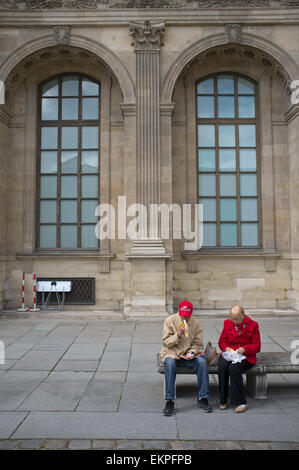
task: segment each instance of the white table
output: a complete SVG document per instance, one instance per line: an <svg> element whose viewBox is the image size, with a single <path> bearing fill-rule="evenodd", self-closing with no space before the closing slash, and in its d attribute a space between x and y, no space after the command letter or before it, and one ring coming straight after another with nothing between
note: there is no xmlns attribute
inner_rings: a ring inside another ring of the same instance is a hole
<svg viewBox="0 0 299 470"><path fill-rule="evenodd" d="M37 281L37 285L36 288L37 292L42 292L42 310L55 310L58 308L48 307L52 294L56 294L56 297L59 310L63 310L65 299L65 292L70 292L72 288L72 281L57 281L54 280L50 281ZM46 298L46 293L48 294Z"/></svg>

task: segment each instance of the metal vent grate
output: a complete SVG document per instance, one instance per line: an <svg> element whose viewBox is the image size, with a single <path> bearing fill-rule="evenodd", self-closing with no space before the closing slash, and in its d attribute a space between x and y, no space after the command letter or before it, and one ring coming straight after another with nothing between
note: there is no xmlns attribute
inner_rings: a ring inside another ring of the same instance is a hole
<svg viewBox="0 0 299 470"><path fill-rule="evenodd" d="M85 305L89 304L91 305L95 304L95 278L58 278L37 278L37 281L72 281L72 288L71 292L65 292L65 305ZM37 304L42 305L42 293L37 291ZM49 304L56 304L57 302L55 295L52 295Z"/></svg>

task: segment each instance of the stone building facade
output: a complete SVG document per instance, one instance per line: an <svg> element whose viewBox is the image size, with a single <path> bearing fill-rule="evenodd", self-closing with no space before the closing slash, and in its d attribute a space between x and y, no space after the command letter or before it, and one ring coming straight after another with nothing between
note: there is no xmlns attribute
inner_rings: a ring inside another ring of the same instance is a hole
<svg viewBox="0 0 299 470"><path fill-rule="evenodd" d="M186 298L194 303L195 309L222 309L237 303L249 308L299 308L299 92L297 99L296 88L299 83L299 2L275 0L35 0L0 0L0 79L5 85L5 101L0 108L0 308L13 309L20 306L22 272L28 278L26 303L30 304L32 274L36 272L38 279L68 279L94 282L89 300L70 301L66 308L118 311L128 313L171 314L180 301ZM171 226L169 237L163 237L160 218L154 234L142 233L132 241L116 216L115 236L95 242L94 230L97 219L94 212L97 203L111 205L116 210L125 202L127 207L137 202L149 210L152 203L178 206L203 204L203 246L199 249L186 249L183 238L175 236Z"/></svg>

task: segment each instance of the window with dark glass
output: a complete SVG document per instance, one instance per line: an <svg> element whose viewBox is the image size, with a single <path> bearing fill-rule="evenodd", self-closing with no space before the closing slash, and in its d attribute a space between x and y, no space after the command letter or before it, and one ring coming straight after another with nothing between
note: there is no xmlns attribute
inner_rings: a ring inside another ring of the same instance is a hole
<svg viewBox="0 0 299 470"><path fill-rule="evenodd" d="M203 232L203 247L256 247L260 245L259 186L258 146L257 141L257 86L252 80L236 74L226 73L207 77L197 82L197 138L198 160L198 200L203 206L204 227Z"/></svg>
<svg viewBox="0 0 299 470"><path fill-rule="evenodd" d="M98 248L99 244L95 232L96 221L95 210L99 202L99 129L100 107L100 83L85 76L77 74L69 74L53 78L42 84L39 90L39 147L38 170L39 187L38 202L38 219L37 242L39 248L84 249Z"/></svg>

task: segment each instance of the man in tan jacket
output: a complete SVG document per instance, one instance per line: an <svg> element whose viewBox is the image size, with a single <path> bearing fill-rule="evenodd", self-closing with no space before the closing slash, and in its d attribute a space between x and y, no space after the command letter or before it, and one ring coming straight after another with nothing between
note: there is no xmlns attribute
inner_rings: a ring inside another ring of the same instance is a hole
<svg viewBox="0 0 299 470"><path fill-rule="evenodd" d="M197 373L198 393L197 406L207 412L213 411L207 399L210 395L209 388L208 365L202 354L203 348L203 329L199 322L195 318L191 318L193 310L193 304L187 301L184 301L179 304L179 313L170 316L165 320L163 328L163 336L162 340L163 346L161 350L160 355L165 367L165 393L166 405L163 411L165 416L171 416L174 410L176 372L177 366L186 366L191 368Z"/></svg>

